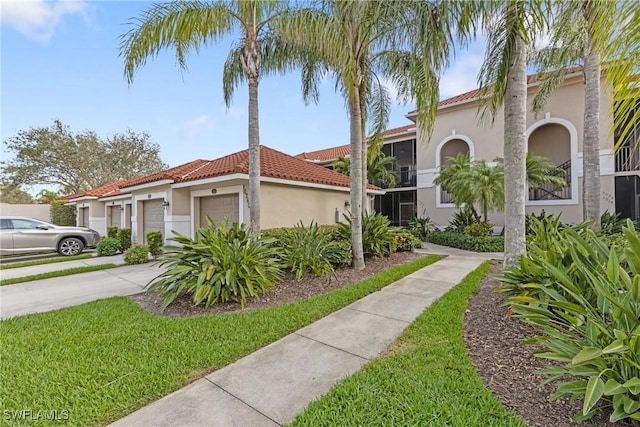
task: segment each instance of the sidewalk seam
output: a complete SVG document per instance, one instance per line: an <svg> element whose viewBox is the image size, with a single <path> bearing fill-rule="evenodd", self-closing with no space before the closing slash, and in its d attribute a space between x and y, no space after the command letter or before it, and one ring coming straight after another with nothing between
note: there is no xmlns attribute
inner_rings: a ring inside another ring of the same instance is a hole
<svg viewBox="0 0 640 427"><path fill-rule="evenodd" d="M278 426L282 426L283 425L254 407L238 397L228 391L205 376L204 379L208 382L221 390L225 393L232 397L253 410L268 419L273 422Z"/></svg>
<svg viewBox="0 0 640 427"><path fill-rule="evenodd" d="M335 349L339 351L356 357L364 360L367 361L367 362L373 360L366 357L356 354L335 346L326 343L305 335L299 333L299 330L292 333L302 338L308 339L315 342L327 347Z"/></svg>

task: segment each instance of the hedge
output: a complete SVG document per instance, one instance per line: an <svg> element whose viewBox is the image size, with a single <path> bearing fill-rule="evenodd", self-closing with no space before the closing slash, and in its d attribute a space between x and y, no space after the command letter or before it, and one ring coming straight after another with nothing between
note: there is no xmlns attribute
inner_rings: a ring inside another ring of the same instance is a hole
<svg viewBox="0 0 640 427"><path fill-rule="evenodd" d="M443 231L443 232L438 231L430 234L428 238L429 242L440 245L478 252L504 252L504 236L486 236L480 237L468 236L460 233Z"/></svg>

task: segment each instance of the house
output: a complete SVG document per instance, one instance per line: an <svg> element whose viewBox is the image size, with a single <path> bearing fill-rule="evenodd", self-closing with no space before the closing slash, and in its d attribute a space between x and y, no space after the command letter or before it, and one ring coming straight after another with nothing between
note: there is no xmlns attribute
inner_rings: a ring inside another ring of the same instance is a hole
<svg viewBox="0 0 640 427"><path fill-rule="evenodd" d="M247 222L249 217L248 194L248 149L213 160L198 159L157 173L111 184L73 196L68 202L78 206L79 223L87 217L89 226L102 233L113 219L120 212L120 224L131 227L133 240L142 244L147 231L160 230L165 238L170 237L172 230L192 237L198 227L206 224L206 217L210 216L218 224L224 217L232 221ZM350 198L348 177L323 167L291 156L262 145L260 151L261 171L261 225L263 229L292 226L300 221L308 225L312 220L321 225L337 223L348 210ZM385 192L379 188L369 184L368 191L371 198Z"/></svg>
<svg viewBox="0 0 640 427"><path fill-rule="evenodd" d="M494 124L480 124L477 115L480 90L474 90L440 101L432 134L428 136L416 129L417 112L410 112L407 116L414 124L388 130L385 134L383 152L387 155L395 156L398 161L397 172L399 185L375 198L375 209L389 217L394 224L405 225L416 216L430 216L437 224L446 225L456 210L450 193L434 183L441 167L447 164L448 158L464 153L476 160L484 159L489 162L503 156L503 110L499 111ZM527 191L525 203L527 212L561 213L564 221L575 223L582 221L582 146L584 103L584 85L581 70L568 70L563 83L552 94L542 112L535 114L531 111L527 114L527 128L528 152L547 158L563 170L567 186L559 187L549 185ZM612 147L618 142L616 134L610 136L611 120L610 111L612 104L611 92L603 82L601 102L600 168L601 182L601 211L619 212L623 218L630 218L640 225L640 150L633 150L640 142L640 124L635 124L636 134L615 154ZM504 214L495 211L488 220L496 225L504 225ZM535 76L528 76L530 102L537 87ZM329 149L314 152L324 154L331 153Z"/></svg>

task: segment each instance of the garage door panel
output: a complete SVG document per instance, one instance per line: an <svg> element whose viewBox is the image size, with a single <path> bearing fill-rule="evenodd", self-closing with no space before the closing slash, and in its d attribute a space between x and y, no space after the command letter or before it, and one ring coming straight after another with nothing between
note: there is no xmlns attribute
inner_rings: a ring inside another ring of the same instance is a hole
<svg viewBox="0 0 640 427"><path fill-rule="evenodd" d="M148 200L143 202L143 227L144 239L146 243L146 233L149 231L161 231L164 235L164 211L161 198L156 200Z"/></svg>
<svg viewBox="0 0 640 427"><path fill-rule="evenodd" d="M229 222L239 222L239 197L236 193L231 195L224 195L204 197L200 199L200 226L206 226L207 222L207 216L211 217L216 225L220 224L226 217Z"/></svg>
<svg viewBox="0 0 640 427"><path fill-rule="evenodd" d="M109 209L109 225L112 226L121 227L121 214L120 207L118 206L110 206Z"/></svg>

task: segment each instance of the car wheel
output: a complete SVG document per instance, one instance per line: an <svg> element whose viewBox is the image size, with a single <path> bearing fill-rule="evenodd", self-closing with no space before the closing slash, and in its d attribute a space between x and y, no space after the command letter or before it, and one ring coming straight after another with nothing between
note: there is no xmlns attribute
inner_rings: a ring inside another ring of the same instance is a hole
<svg viewBox="0 0 640 427"><path fill-rule="evenodd" d="M82 252L84 245L82 241L78 238L68 237L70 238L65 238L61 240L58 246L58 254L65 256L71 256L76 255Z"/></svg>

